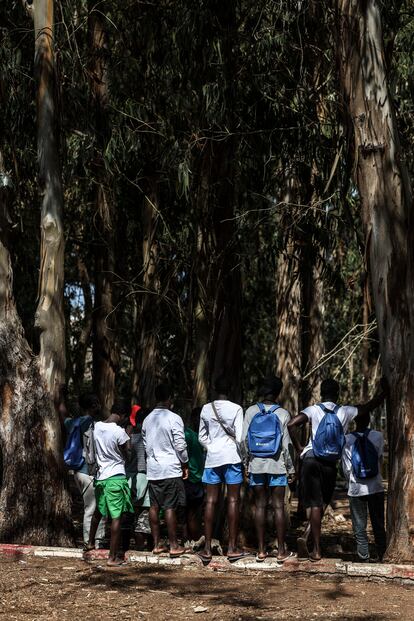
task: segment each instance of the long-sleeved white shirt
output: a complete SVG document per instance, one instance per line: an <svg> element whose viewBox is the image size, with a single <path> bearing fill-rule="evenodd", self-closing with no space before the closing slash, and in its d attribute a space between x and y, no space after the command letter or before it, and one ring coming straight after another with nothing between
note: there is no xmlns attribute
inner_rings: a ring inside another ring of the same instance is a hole
<svg viewBox="0 0 414 621"><path fill-rule="evenodd" d="M180 416L167 409L160 408L156 408L145 418L142 428L142 436L145 448L147 459L147 478L150 481L182 477L182 469L181 464L188 462L187 446L185 441L184 426L183 421Z"/></svg>
<svg viewBox="0 0 414 621"><path fill-rule="evenodd" d="M205 468L212 468L224 465L240 463L242 460L239 446L242 438L243 416L243 411L241 406L227 400L215 400L214 403L221 419L224 423L234 434L234 438L225 432L215 416L211 403L206 404L202 409L200 417L199 438L200 444L206 449L207 453L205 464Z"/></svg>

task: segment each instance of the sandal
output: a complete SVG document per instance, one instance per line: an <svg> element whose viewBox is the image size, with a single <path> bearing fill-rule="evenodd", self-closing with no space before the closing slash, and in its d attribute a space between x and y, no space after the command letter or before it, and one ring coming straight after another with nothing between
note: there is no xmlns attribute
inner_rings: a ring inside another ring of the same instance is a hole
<svg viewBox="0 0 414 621"><path fill-rule="evenodd" d="M184 555L185 554L185 550L184 547L181 551L173 552L169 551L171 552L169 554L170 558L178 558Z"/></svg>
<svg viewBox="0 0 414 621"><path fill-rule="evenodd" d="M169 550L166 546L162 546L158 548L154 548L152 551L152 554L157 555L159 555L164 554L169 552Z"/></svg>
<svg viewBox="0 0 414 621"><path fill-rule="evenodd" d="M316 558L312 556L312 554L309 555L309 560L312 562L316 563L321 561L322 560L321 556L320 558Z"/></svg>
<svg viewBox="0 0 414 621"><path fill-rule="evenodd" d="M251 553L247 552L241 552L240 554L232 556L227 556L228 561L232 563L233 563L239 560L243 559L247 557L251 557L253 556Z"/></svg>
<svg viewBox="0 0 414 621"><path fill-rule="evenodd" d="M276 557L278 562L281 563L283 563L290 558L294 556L294 553L290 551L283 557L281 559L280 557Z"/></svg>
<svg viewBox="0 0 414 621"><path fill-rule="evenodd" d="M95 550L95 546L88 543L84 543L83 547L83 551L85 552L89 552Z"/></svg>
<svg viewBox="0 0 414 621"><path fill-rule="evenodd" d="M269 555L266 553L264 553L264 556L260 556L260 554L258 553L255 558L256 558L256 562L260 563L265 561L268 557Z"/></svg>
<svg viewBox="0 0 414 621"><path fill-rule="evenodd" d="M210 563L212 559L212 555L208 555L204 554L201 552L197 552L197 556L201 559L204 565L206 565Z"/></svg>

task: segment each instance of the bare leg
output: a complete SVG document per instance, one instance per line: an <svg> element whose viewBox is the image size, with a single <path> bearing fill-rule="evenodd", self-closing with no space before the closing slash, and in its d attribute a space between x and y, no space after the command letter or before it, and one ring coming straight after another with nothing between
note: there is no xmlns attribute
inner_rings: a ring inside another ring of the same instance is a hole
<svg viewBox="0 0 414 621"><path fill-rule="evenodd" d="M159 512L159 505L151 505L149 512L149 518L152 536L153 537L154 545L153 552L157 554L168 551L166 547L160 547L160 535Z"/></svg>
<svg viewBox="0 0 414 621"><path fill-rule="evenodd" d="M253 487L255 500L255 522L258 544L258 558L265 558L266 554L265 547L265 520L267 497L267 488L263 485L257 485Z"/></svg>
<svg viewBox="0 0 414 621"><path fill-rule="evenodd" d="M92 517L91 522L90 528L89 535L88 549L94 549L95 547L95 542L96 534L100 521L102 517L100 513L97 508L96 508Z"/></svg>
<svg viewBox="0 0 414 621"><path fill-rule="evenodd" d="M278 542L278 559L282 559L286 557L287 552L285 540L286 534L285 499L285 486L276 486L272 488L272 499L274 511L275 526Z"/></svg>
<svg viewBox="0 0 414 621"><path fill-rule="evenodd" d="M167 508L169 509L165 509L165 517L167 526L170 548L170 554L181 554L185 549L178 545L177 534L177 521L176 510L172 508Z"/></svg>
<svg viewBox="0 0 414 621"><path fill-rule="evenodd" d="M320 534L321 536L321 524L324 511L323 512L323 507L311 507L310 522L311 530L313 541L313 550L310 557L314 560L321 560Z"/></svg>
<svg viewBox="0 0 414 621"><path fill-rule="evenodd" d="M190 540L197 541L200 537L200 532L201 516L200 507L193 505L187 507L186 526L187 533L187 538Z"/></svg>
<svg viewBox="0 0 414 621"><path fill-rule="evenodd" d="M115 565L119 564L118 556L118 552L121 540L121 517L119 518L113 518L111 524L111 534L110 549L109 554L108 565Z"/></svg>
<svg viewBox="0 0 414 621"><path fill-rule="evenodd" d="M237 549L237 543L239 520L239 510L240 492L241 484L227 484L227 503L228 501L227 511L229 531L229 540L227 556L229 557L238 555L241 551Z"/></svg>
<svg viewBox="0 0 414 621"><path fill-rule="evenodd" d="M207 491L207 495L204 515L205 531L205 544L204 549L200 554L206 557L211 557L212 553L211 550L211 543L214 525L214 521L215 511L219 496L221 485L210 485L209 483L206 487Z"/></svg>

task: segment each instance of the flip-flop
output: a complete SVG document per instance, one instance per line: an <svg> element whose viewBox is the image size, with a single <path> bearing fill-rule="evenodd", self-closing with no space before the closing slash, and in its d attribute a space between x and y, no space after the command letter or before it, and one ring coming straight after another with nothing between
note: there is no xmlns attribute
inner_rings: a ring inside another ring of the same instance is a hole
<svg viewBox="0 0 414 621"><path fill-rule="evenodd" d="M310 553L308 561L309 560L314 563L320 562L323 559L321 558L314 558Z"/></svg>
<svg viewBox="0 0 414 621"><path fill-rule="evenodd" d="M265 561L268 557L268 556L267 552L264 557L258 555L260 554L256 554L256 562L260 563Z"/></svg>
<svg viewBox="0 0 414 621"><path fill-rule="evenodd" d="M159 555L164 554L169 552L169 550L167 547L163 547L158 549L153 549L152 552L155 555Z"/></svg>
<svg viewBox="0 0 414 621"><path fill-rule="evenodd" d="M228 561L232 563L247 557L251 557L253 556L251 553L247 552L243 552L238 555L234 556L227 556Z"/></svg>
<svg viewBox="0 0 414 621"><path fill-rule="evenodd" d="M294 555L294 553L290 551L286 556L282 558L276 557L278 562L281 563L283 563L290 558L292 558Z"/></svg>
<svg viewBox="0 0 414 621"><path fill-rule="evenodd" d="M306 540L301 537L297 539L297 557L299 561L304 561L309 559L309 552L307 547Z"/></svg>
<svg viewBox="0 0 414 621"><path fill-rule="evenodd" d="M186 553L184 548L181 552L170 552L170 555L169 553L170 558L178 558L182 556Z"/></svg>
<svg viewBox="0 0 414 621"><path fill-rule="evenodd" d="M86 542L83 546L83 551L86 552L93 551L95 548L95 546L91 546L90 544L86 544Z"/></svg>
<svg viewBox="0 0 414 621"><path fill-rule="evenodd" d="M204 565L206 565L210 563L212 559L212 556L206 555L200 552L197 552L197 556L201 559Z"/></svg>

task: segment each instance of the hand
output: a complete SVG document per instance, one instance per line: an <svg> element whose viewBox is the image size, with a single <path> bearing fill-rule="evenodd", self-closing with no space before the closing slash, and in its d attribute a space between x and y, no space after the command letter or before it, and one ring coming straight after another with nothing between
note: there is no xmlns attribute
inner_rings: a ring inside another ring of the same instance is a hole
<svg viewBox="0 0 414 621"><path fill-rule="evenodd" d="M296 472L288 475L288 484L291 485L295 484L297 480Z"/></svg>
<svg viewBox="0 0 414 621"><path fill-rule="evenodd" d="M187 480L189 476L189 471L188 464L182 464L182 478L183 480Z"/></svg>

